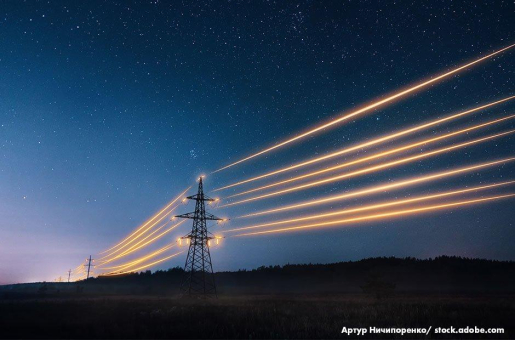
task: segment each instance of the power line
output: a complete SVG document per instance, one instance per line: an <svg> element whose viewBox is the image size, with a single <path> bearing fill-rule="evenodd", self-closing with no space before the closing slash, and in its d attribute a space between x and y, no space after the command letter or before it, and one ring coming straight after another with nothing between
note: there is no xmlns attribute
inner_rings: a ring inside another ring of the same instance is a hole
<svg viewBox="0 0 515 340"><path fill-rule="evenodd" d="M206 212L205 207L205 201L211 202L216 200L204 195L202 177L200 176L197 194L186 198L196 201L195 211L193 212L175 216L181 218L193 219L192 231L180 239L187 239L189 242L189 249L184 269L187 275L186 279L183 285L183 291L185 295L203 298L217 296L216 287L209 247L209 241L215 237L209 236L207 225L208 220L219 221L224 220Z"/></svg>

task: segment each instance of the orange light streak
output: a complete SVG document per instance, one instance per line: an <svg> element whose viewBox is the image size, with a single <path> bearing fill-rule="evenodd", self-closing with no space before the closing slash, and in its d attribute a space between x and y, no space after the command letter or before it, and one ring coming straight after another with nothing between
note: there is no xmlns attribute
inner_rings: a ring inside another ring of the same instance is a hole
<svg viewBox="0 0 515 340"><path fill-rule="evenodd" d="M314 133L332 126L344 121L348 120L361 114L372 110L396 99L400 98L436 82L440 80L448 77L462 70L514 47L514 44L496 51L485 56L463 65L430 79L389 96L383 99L378 100L361 108L355 110L332 121L318 126L296 136L268 148L225 166L213 172L217 172L231 167L288 144L301 139Z"/></svg>
<svg viewBox="0 0 515 340"><path fill-rule="evenodd" d="M179 205L176 205L164 215L136 236L132 238L132 239L125 243L117 249L110 253L104 256L99 259L100 261L106 258L108 258L112 255L118 253L138 239L146 233L146 232L152 228L158 223L171 214ZM152 235L153 233L149 234Z"/></svg>
<svg viewBox="0 0 515 340"><path fill-rule="evenodd" d="M102 268L103 270L116 269L120 268L120 270L123 270L131 267L148 259L156 256L170 249L176 245L172 244L161 248L150 254L146 256L142 257L130 262L115 266Z"/></svg>
<svg viewBox="0 0 515 340"><path fill-rule="evenodd" d="M410 215L418 212L433 211L459 206L469 205L477 203L502 199L507 198L514 197L515 193L510 194L495 196L471 200L455 202L437 205L427 206L419 208L409 209L385 213L370 215L334 221L324 222L306 225L264 231L249 233L235 235L235 237L248 236L292 231L297 230L343 224L384 218Z"/></svg>
<svg viewBox="0 0 515 340"><path fill-rule="evenodd" d="M148 235L146 236L131 247L129 249L125 250L125 252L135 248L137 246L143 242L162 229L167 226L167 224L171 222L171 220L166 222L152 232ZM102 263L100 265L106 264L107 263L112 262L108 256L106 256L100 259ZM104 260L101 260L105 258L108 258Z"/></svg>
<svg viewBox="0 0 515 340"><path fill-rule="evenodd" d="M173 200L166 206L156 214L150 219L124 239L114 246L100 253L101 254L105 253L117 247L135 235L139 230L143 228L148 224L150 223L161 214L165 211L171 206L187 192L191 187L191 186L185 190L176 198Z"/></svg>
<svg viewBox="0 0 515 340"><path fill-rule="evenodd" d="M341 149L323 156L318 157L267 173L222 187L216 189L213 191L219 191L275 175L326 160L352 152L367 147L382 143L429 128L436 125L452 120L460 118L464 116L502 103L510 100L515 99L515 96L510 96L497 101L492 102L436 120L432 121L403 130L381 137L349 147Z"/></svg>
<svg viewBox="0 0 515 340"><path fill-rule="evenodd" d="M82 268L83 270L83 264L80 265L73 270L72 272L74 273L81 270Z"/></svg>
<svg viewBox="0 0 515 340"><path fill-rule="evenodd" d="M236 197L288 183L297 181L306 178L329 172L365 162L371 160L404 151L423 145L432 143L462 134L468 132L511 119L515 117L515 115L505 117L463 129L454 132L405 145L401 147L380 152L367 157L359 158L359 159L341 164L295 177L256 188L232 195L226 197L227 199Z"/></svg>
<svg viewBox="0 0 515 340"><path fill-rule="evenodd" d="M184 220L172 226L168 229L153 238L146 242L140 245L139 245L144 239L139 242L124 252L114 257L103 262L102 265L109 263L119 258L123 257L136 251L152 243L167 234L186 221L187 220ZM150 236L156 232L153 232ZM158 230L161 229L160 227Z"/></svg>
<svg viewBox="0 0 515 340"><path fill-rule="evenodd" d="M73 272L73 275L78 275L85 271L85 269L82 265L82 267Z"/></svg>
<svg viewBox="0 0 515 340"><path fill-rule="evenodd" d="M298 209L303 207L312 206L345 199L388 190L405 187L434 180L440 179L455 175L485 168L504 163L510 162L515 160L515 157L511 157L499 160L456 169L456 170L441 172L430 175L415 177L407 180L371 187L365 189L324 198L316 200L308 201L291 205L240 216L242 218L265 215L282 211Z"/></svg>
<svg viewBox="0 0 515 340"><path fill-rule="evenodd" d="M120 275L135 272L155 265L159 263L163 262L176 256L182 253L183 251L177 253L164 258L153 262L149 264L136 268L133 269L129 271L116 273L111 273L105 274L102 276L109 276Z"/></svg>
<svg viewBox="0 0 515 340"><path fill-rule="evenodd" d="M345 178L353 177L358 175L370 173L393 166L403 164L447 152L464 147L477 144L486 141L501 137L515 132L515 130L510 130L505 132L489 136L466 142L432 151L390 162L381 164L356 171L316 181L293 187L246 199L226 204L220 207L226 207L245 203L263 199L283 194L300 190L338 181Z"/></svg>
<svg viewBox="0 0 515 340"><path fill-rule="evenodd" d="M333 212L307 216L299 218L283 220L250 226L226 230L223 232L232 232L266 227L303 221L322 218L349 214L357 212L365 211L400 205L417 202L443 197L452 196L468 192L486 190L508 185L515 183L515 180L492 184L451 191L422 196L406 199L394 201L389 201L351 209L345 209Z"/></svg>

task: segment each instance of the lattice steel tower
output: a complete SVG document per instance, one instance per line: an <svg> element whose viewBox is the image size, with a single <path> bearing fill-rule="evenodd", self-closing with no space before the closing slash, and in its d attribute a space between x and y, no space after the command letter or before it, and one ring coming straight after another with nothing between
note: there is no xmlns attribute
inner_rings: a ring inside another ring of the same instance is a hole
<svg viewBox="0 0 515 340"><path fill-rule="evenodd" d="M196 200L195 211L193 212L175 216L175 217L193 219L193 224L192 231L180 239L185 239L189 241L189 248L184 270L187 275L186 279L183 285L183 294L203 298L217 295L209 247L209 240L214 238L207 229L207 221L212 220L214 221L223 220L205 211L205 201L216 201L205 195L203 189L202 176L199 179L198 193L192 196L188 196L187 199Z"/></svg>

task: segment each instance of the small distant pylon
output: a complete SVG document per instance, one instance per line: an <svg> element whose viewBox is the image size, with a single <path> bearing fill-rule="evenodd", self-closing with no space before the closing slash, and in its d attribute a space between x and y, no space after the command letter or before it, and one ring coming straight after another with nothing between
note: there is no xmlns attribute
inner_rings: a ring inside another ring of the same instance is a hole
<svg viewBox="0 0 515 340"><path fill-rule="evenodd" d="M86 280L88 280L90 276L91 270L91 266L93 261L94 263L94 258L93 260L91 254L87 260L86 258L86 262L85 267L87 267L87 271Z"/></svg>
<svg viewBox="0 0 515 340"><path fill-rule="evenodd" d="M72 270L70 269L69 268L68 275L68 279L67 281L69 284L71 275Z"/></svg>
<svg viewBox="0 0 515 340"><path fill-rule="evenodd" d="M207 220L221 221L224 220L206 212L205 207L205 201L216 201L205 195L203 191L202 175L199 179L198 194L186 198L196 201L195 210L194 212L178 215L175 217L193 219L193 224L191 232L180 239L187 239L189 244L189 249L184 269L187 275L186 279L183 284L183 294L194 297L205 298L212 297L216 297L217 293L209 247L209 240L216 238L211 236L207 229Z"/></svg>

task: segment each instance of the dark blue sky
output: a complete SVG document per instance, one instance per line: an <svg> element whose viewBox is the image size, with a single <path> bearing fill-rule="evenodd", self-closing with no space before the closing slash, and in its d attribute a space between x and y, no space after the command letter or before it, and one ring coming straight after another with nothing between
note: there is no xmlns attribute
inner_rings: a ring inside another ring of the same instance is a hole
<svg viewBox="0 0 515 340"><path fill-rule="evenodd" d="M455 1L325 1L80 1L6 1L0 7L0 283L51 279L78 265L86 255L99 253L120 239L190 184L197 175L208 172L380 96L515 42L514 6L512 1L481 2ZM404 256L429 257L443 254L515 260L512 200L465 209L316 231L225 240L223 246L213 250L214 270L229 270L275 264L352 260L373 256ZM206 179L207 190L303 159L515 93L515 52L510 51L419 93L324 133ZM515 138L507 137L388 171L232 209L212 210L216 215L231 217L247 212L385 181L513 155ZM515 178L513 163L508 165L383 197L400 197L450 188ZM509 103L427 132L431 134L515 112L515 104ZM159 268L182 265L185 257L180 256ZM512 120L487 133L515 128ZM188 223L169 238L187 233ZM352 201L356 204L375 201L378 197ZM320 209L341 208L347 202ZM235 219L230 226L241 225Z"/></svg>

